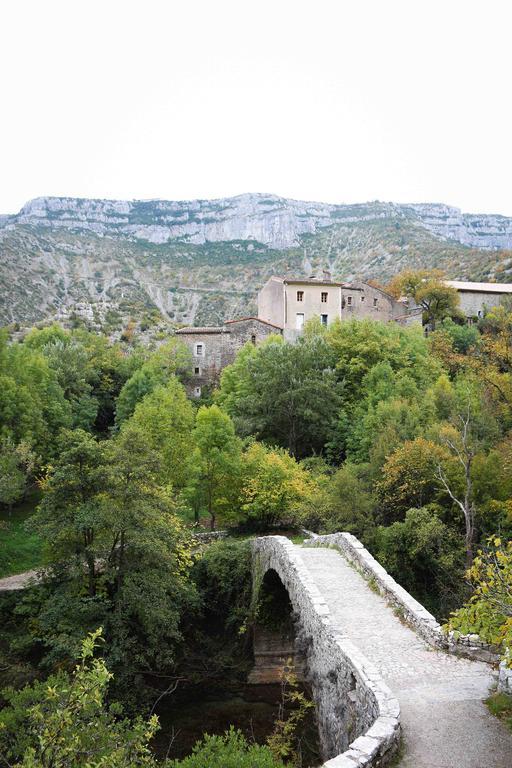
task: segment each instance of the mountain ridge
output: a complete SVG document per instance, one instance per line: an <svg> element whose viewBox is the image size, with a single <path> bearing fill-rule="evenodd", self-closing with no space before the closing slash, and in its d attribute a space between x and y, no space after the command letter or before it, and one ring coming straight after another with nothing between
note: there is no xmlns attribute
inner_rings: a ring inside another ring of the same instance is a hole
<svg viewBox="0 0 512 768"><path fill-rule="evenodd" d="M170 201L157 198L152 200L113 200L97 198L39 197L29 201L16 214L0 216L0 227L5 228L18 224L39 224L49 226L85 229L101 234L122 235L159 244L178 238L195 244L252 238L272 248L285 248L299 245L299 235L316 232L318 228L331 225L339 220L353 222L377 218L413 218L438 237L454 240L464 245L485 249L512 248L512 218L497 214L473 214L443 203L414 203L402 204L376 201L352 204L337 204L296 200L267 193L246 193L232 197Z"/></svg>
<svg viewBox="0 0 512 768"><path fill-rule="evenodd" d="M512 281L512 253L504 249L512 248L512 218L491 215L463 214L457 209L443 204L399 204L378 202L348 205L296 201L260 192L215 200L175 201L109 201L62 197L40 197L26 203L18 214L0 217L0 322L27 324L54 318L66 321L80 319L92 326L120 334L130 321L143 326L150 322L164 334L170 324L218 324L231 317L256 312L256 292L272 274L305 276L327 270L338 280L375 279L384 282L406 267L441 268L453 279Z"/></svg>

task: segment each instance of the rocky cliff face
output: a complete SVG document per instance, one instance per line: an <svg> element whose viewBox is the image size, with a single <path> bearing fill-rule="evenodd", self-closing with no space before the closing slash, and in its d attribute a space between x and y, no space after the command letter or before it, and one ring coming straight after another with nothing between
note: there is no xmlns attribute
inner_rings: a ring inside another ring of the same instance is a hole
<svg viewBox="0 0 512 768"><path fill-rule="evenodd" d="M485 249L512 248L512 219L503 216L464 214L458 209L440 204L399 205L391 203L369 203L357 205L336 205L292 200L264 194L246 194L235 197L215 200L170 201L121 201L66 198L37 198L27 203L16 216L0 217L0 227L10 227L21 224L94 232L98 235L129 238L161 245L176 239L199 245L204 243L240 240L254 240L277 250L298 245L301 235L315 233L321 228L342 222L346 224L378 219L412 219L440 238L455 240L463 245Z"/></svg>
<svg viewBox="0 0 512 768"><path fill-rule="evenodd" d="M512 281L512 255L498 248L512 248L512 220L496 216L470 216L443 205L400 205L379 202L341 206L288 200L260 193L219 200L199 200L186 202L86 200L70 198L39 198L28 202L16 216L0 216L0 324L14 322L31 323L51 317L68 319L78 312L97 327L120 330L133 318L146 322L155 314L169 322L201 325L220 324L224 319L254 313L256 292L272 274L308 275L328 270L335 279L352 280L373 278L385 282L403 268L440 267L453 279Z"/></svg>
<svg viewBox="0 0 512 768"><path fill-rule="evenodd" d="M512 218L498 215L474 214L461 213L460 209L441 204L417 204L403 207L414 213L421 223L437 236L454 240L466 246L488 249L512 249Z"/></svg>

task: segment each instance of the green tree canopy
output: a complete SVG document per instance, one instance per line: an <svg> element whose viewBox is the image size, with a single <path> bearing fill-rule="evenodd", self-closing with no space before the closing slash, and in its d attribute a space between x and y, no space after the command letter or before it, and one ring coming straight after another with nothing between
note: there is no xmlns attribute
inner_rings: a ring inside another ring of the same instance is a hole
<svg viewBox="0 0 512 768"><path fill-rule="evenodd" d="M96 631L83 642L79 662L71 675L60 673L17 692L13 690L3 691L9 705L0 712L0 751L7 765L19 768L151 768L157 765L148 746L149 741L158 729L158 719L154 716L147 721L137 717L133 722L120 718L118 710L107 705L107 691L112 676L102 659L93 656L101 631Z"/></svg>
<svg viewBox="0 0 512 768"><path fill-rule="evenodd" d="M240 474L240 444L235 432L231 418L216 405L200 407L197 413L193 437L195 448L192 460L192 471L188 491L188 495L195 509L206 508L210 519L211 530L215 529L218 517L232 517L237 498Z"/></svg>
<svg viewBox="0 0 512 768"><path fill-rule="evenodd" d="M252 435L259 439L285 447L295 456L300 457L315 451L321 451L333 433L337 409L340 403L340 388L337 383L332 364L332 355L322 335L302 338L297 344L284 343L282 339L269 341L257 348L255 352L245 352L223 372L218 402L222 403L233 418L239 433L244 436Z"/></svg>
<svg viewBox="0 0 512 768"><path fill-rule="evenodd" d="M166 385L159 385L136 405L131 422L143 430L152 449L162 456L163 479L177 489L186 486L190 470L190 463L193 449L192 438L192 431L194 424L194 414L192 406L186 395L184 387L175 376L171 376Z"/></svg>

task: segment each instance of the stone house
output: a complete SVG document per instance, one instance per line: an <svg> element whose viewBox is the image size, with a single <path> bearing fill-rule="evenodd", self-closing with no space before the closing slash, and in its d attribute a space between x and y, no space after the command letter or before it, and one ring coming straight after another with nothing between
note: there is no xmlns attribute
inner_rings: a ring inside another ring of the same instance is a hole
<svg viewBox="0 0 512 768"><path fill-rule="evenodd" d="M404 324L411 322L421 322L421 314L415 309L410 309L406 302L397 300L383 290L363 282L350 283L333 281L329 278L288 278L272 276L258 293L258 316L265 321L282 326L285 339L292 341L298 337L307 321L317 316L324 325L328 325L336 319L369 318L386 322L394 321Z"/></svg>
<svg viewBox="0 0 512 768"><path fill-rule="evenodd" d="M485 312L500 304L505 296L512 297L512 284L496 283L487 283L460 281L452 281L448 280L446 284L456 289L459 296L460 308L466 317L469 323L473 322L484 316Z"/></svg>
<svg viewBox="0 0 512 768"><path fill-rule="evenodd" d="M218 384L222 369L233 362L238 351L248 342L258 344L270 335L282 333L282 328L277 325L255 317L248 317L224 322L222 326L202 327L185 327L177 330L176 334L189 349L193 359L190 383L188 387L189 394L195 397L200 397L205 387L212 387Z"/></svg>

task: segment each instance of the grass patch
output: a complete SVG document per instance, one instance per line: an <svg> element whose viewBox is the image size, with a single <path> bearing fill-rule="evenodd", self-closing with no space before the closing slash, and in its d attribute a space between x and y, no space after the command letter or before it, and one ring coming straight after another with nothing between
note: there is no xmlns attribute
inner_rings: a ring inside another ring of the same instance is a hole
<svg viewBox="0 0 512 768"><path fill-rule="evenodd" d="M42 565L43 561L43 541L36 535L25 530L25 521L32 515L39 500L37 496L33 496L14 508L10 517L7 510L0 510L0 578L24 572Z"/></svg>
<svg viewBox="0 0 512 768"><path fill-rule="evenodd" d="M495 716L502 720L507 727L512 731L512 696L502 693L495 693L486 701L489 711Z"/></svg>

